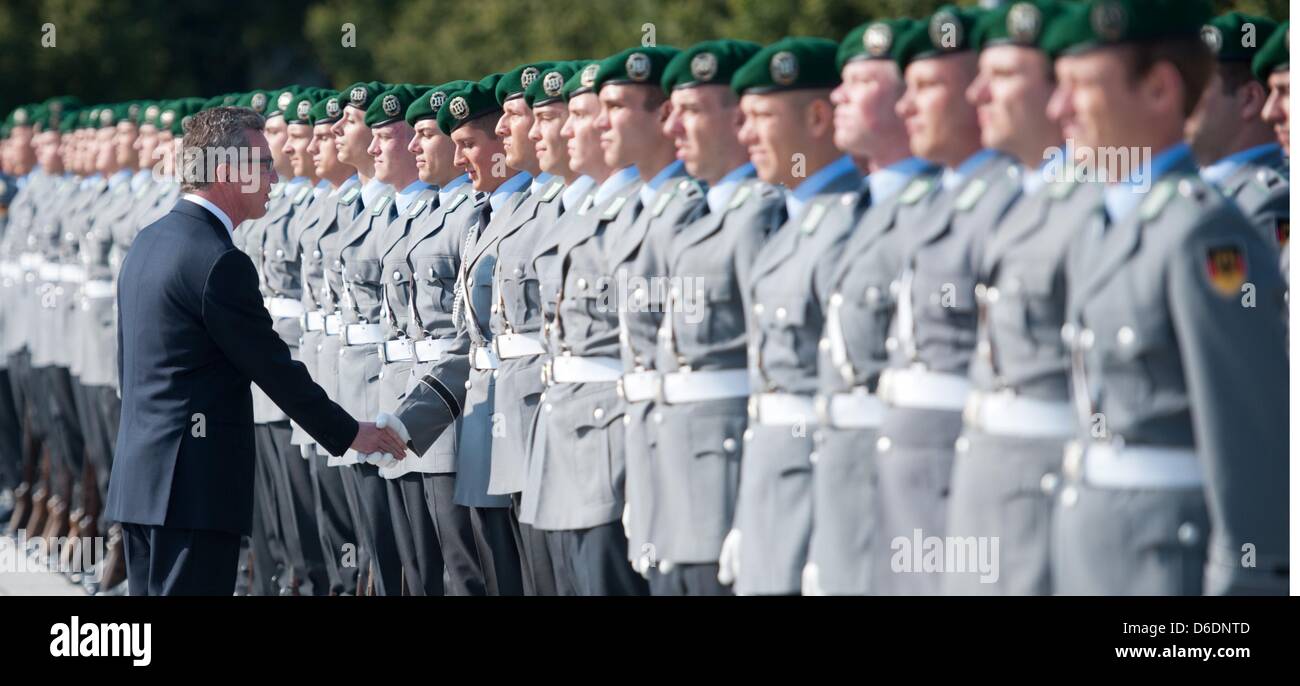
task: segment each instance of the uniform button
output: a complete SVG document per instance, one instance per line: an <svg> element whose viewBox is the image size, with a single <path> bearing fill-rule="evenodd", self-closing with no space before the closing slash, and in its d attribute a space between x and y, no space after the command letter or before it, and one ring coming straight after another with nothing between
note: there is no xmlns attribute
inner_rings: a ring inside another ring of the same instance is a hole
<svg viewBox="0 0 1300 686"><path fill-rule="evenodd" d="M595 408L593 411L593 418L598 421L602 419L605 413L605 411L601 408Z"/></svg>
<svg viewBox="0 0 1300 686"><path fill-rule="evenodd" d="M813 432L812 438L815 443L821 443L824 439L824 434L822 431L818 430Z"/></svg>
<svg viewBox="0 0 1300 686"><path fill-rule="evenodd" d="M318 259L322 256L320 251L318 250L314 250L312 254L314 258Z"/></svg>
<svg viewBox="0 0 1300 686"><path fill-rule="evenodd" d="M898 348L898 340L894 337L888 337L885 342L887 350L893 352Z"/></svg>
<svg viewBox="0 0 1300 686"><path fill-rule="evenodd" d="M1074 341L1076 331L1073 323L1064 323L1061 328L1061 337L1063 342L1068 346L1072 345Z"/></svg>
<svg viewBox="0 0 1300 686"><path fill-rule="evenodd" d="M323 350L323 345L319 344L316 347L317 352L319 352Z"/></svg>
<svg viewBox="0 0 1300 686"><path fill-rule="evenodd" d="M1090 350L1094 342L1095 335L1091 329L1084 328L1079 335L1079 343L1084 350Z"/></svg>
<svg viewBox="0 0 1300 686"><path fill-rule="evenodd" d="M855 197L853 193L844 193L841 198L841 203L845 206L851 205L854 201Z"/></svg>
<svg viewBox="0 0 1300 686"><path fill-rule="evenodd" d="M815 465L818 461L819 457L817 452L814 451L809 454L809 460L811 464Z"/></svg>
<svg viewBox="0 0 1300 686"><path fill-rule="evenodd" d="M653 419L654 423L658 424L662 424L663 420L663 416L662 413L657 411L653 415Z"/></svg>
<svg viewBox="0 0 1300 686"><path fill-rule="evenodd" d="M828 338L823 337L819 341L819 349L823 351L827 351L830 347L830 342Z"/></svg>
<svg viewBox="0 0 1300 686"><path fill-rule="evenodd" d="M468 379L465 383L465 387L467 390L471 388L472 382Z"/></svg>
<svg viewBox="0 0 1300 686"><path fill-rule="evenodd" d="M1076 487L1072 486L1066 486L1061 493L1061 499L1062 505L1068 508L1075 506L1078 500L1078 492Z"/></svg>
<svg viewBox="0 0 1300 686"><path fill-rule="evenodd" d="M631 421L631 416L629 415L625 415L622 419L622 423L626 426L630 425Z"/></svg>
<svg viewBox="0 0 1300 686"><path fill-rule="evenodd" d="M514 276L519 277L523 276L523 271L519 268L515 268L513 271Z"/></svg>
<svg viewBox="0 0 1300 686"><path fill-rule="evenodd" d="M1000 295L999 293L999 289L995 287L991 287L987 289L986 297L989 303L996 303L999 299Z"/></svg>
<svg viewBox="0 0 1300 686"><path fill-rule="evenodd" d="M753 435L753 429L746 429L742 435L743 440L748 441L752 441Z"/></svg>
<svg viewBox="0 0 1300 686"><path fill-rule="evenodd" d="M842 293L836 292L831 295L830 302L829 300L831 306L838 307L842 304L843 298Z"/></svg>
<svg viewBox="0 0 1300 686"><path fill-rule="evenodd" d="M986 285L981 283L975 285L974 292L975 298L979 301L983 302L986 298L988 289Z"/></svg>
<svg viewBox="0 0 1300 686"><path fill-rule="evenodd" d="M881 453L889 451L892 445L890 438L886 436L881 436L877 439L876 446L876 450Z"/></svg>
<svg viewBox="0 0 1300 686"><path fill-rule="evenodd" d="M722 447L723 451L728 453L735 452L736 448L736 441L732 438L726 438L722 443Z"/></svg>
<svg viewBox="0 0 1300 686"><path fill-rule="evenodd" d="M1043 475L1040 481L1040 487L1044 494L1050 495L1055 492L1060 480L1059 476L1055 473L1050 472Z"/></svg>
<svg viewBox="0 0 1300 686"><path fill-rule="evenodd" d="M967 437L962 436L955 440L954 447L957 453L965 453L969 451L969 441Z"/></svg>
<svg viewBox="0 0 1300 686"><path fill-rule="evenodd" d="M277 258L283 258L284 256L284 252L282 249L278 249L277 248L276 253Z"/></svg>
<svg viewBox="0 0 1300 686"><path fill-rule="evenodd" d="M469 277L467 280L467 285L472 286L474 285L474 281L473 277Z"/></svg>
<svg viewBox="0 0 1300 686"><path fill-rule="evenodd" d="M1181 543L1188 546L1197 544L1201 539L1199 528L1194 524L1190 522L1186 522L1179 526L1177 533L1178 538Z"/></svg>
<svg viewBox="0 0 1300 686"><path fill-rule="evenodd" d="M539 397L539 401L544 402L546 393L544 392L542 393L541 393Z"/></svg>
<svg viewBox="0 0 1300 686"><path fill-rule="evenodd" d="M493 370L492 374L492 378L494 379L498 379L499 377L499 370Z"/></svg>
<svg viewBox="0 0 1300 686"><path fill-rule="evenodd" d="M881 292L879 288L875 286L869 286L865 292L865 297L868 303L876 304L880 300Z"/></svg>
<svg viewBox="0 0 1300 686"><path fill-rule="evenodd" d="M548 403L545 405L545 409L548 413L552 411L553 407L551 403Z"/></svg>
<svg viewBox="0 0 1300 686"><path fill-rule="evenodd" d="M1126 347L1132 345L1135 339L1135 333L1129 326L1122 326L1117 333L1117 340L1120 345Z"/></svg>
<svg viewBox="0 0 1300 686"><path fill-rule="evenodd" d="M784 320L786 316L787 312L784 307L778 307L775 313L777 320Z"/></svg>
<svg viewBox="0 0 1300 686"><path fill-rule="evenodd" d="M843 365L841 365L840 370L841 375L847 378L853 376L853 368L851 364L846 363Z"/></svg>
<svg viewBox="0 0 1300 686"><path fill-rule="evenodd" d="M577 288L581 290L585 290L587 286L587 282L585 278L579 278L576 283Z"/></svg>
<svg viewBox="0 0 1300 686"><path fill-rule="evenodd" d="M977 343L977 353L982 357L987 358L991 356L991 347L988 341L982 340Z"/></svg>
<svg viewBox="0 0 1300 686"><path fill-rule="evenodd" d="M761 315L764 310L762 303L756 303L753 307L753 313L756 315Z"/></svg>
<svg viewBox="0 0 1300 686"><path fill-rule="evenodd" d="M401 279L401 275L400 271L395 271L393 274L393 278L395 281L399 281Z"/></svg>

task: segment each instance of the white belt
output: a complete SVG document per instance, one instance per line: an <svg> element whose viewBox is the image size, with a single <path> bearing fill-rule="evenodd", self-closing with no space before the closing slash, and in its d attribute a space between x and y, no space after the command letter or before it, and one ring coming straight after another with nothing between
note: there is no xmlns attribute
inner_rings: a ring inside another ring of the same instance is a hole
<svg viewBox="0 0 1300 686"><path fill-rule="evenodd" d="M323 311L310 311L303 314L300 319L300 324L304 331L324 331L326 315Z"/></svg>
<svg viewBox="0 0 1300 686"><path fill-rule="evenodd" d="M966 425L989 435L1019 437L1067 438L1073 435L1076 429L1076 417L1072 405L1066 401L1055 402L1022 396L1008 390L991 393L974 391L968 397L963 415Z"/></svg>
<svg viewBox="0 0 1300 686"><path fill-rule="evenodd" d="M115 294L115 290L114 283L109 280L88 280L82 286L82 293L86 298L95 299L112 298Z"/></svg>
<svg viewBox="0 0 1300 686"><path fill-rule="evenodd" d="M416 361L421 363L438 361L449 346L450 347L451 339L424 339L414 342L414 356Z"/></svg>
<svg viewBox="0 0 1300 686"><path fill-rule="evenodd" d="M959 375L931 372L917 366L903 369L888 369L882 373L878 387L878 396L888 405L897 407L936 410L963 411L970 386L968 379Z"/></svg>
<svg viewBox="0 0 1300 686"><path fill-rule="evenodd" d="M619 392L627 402L639 402L653 400L659 397L661 386L661 374L656 371L625 372L619 381Z"/></svg>
<svg viewBox="0 0 1300 686"><path fill-rule="evenodd" d="M347 346L373 344L382 342L385 337L384 333L385 327L381 324L350 324L343 327L342 332L342 343Z"/></svg>
<svg viewBox="0 0 1300 686"><path fill-rule="evenodd" d="M299 318L303 316L304 312L304 308L301 301L295 299L283 297L271 297L264 299L264 305L270 315L276 318Z"/></svg>
<svg viewBox="0 0 1300 686"><path fill-rule="evenodd" d="M38 270L44 263L44 257L39 253L22 253L19 258L19 265L24 270Z"/></svg>
<svg viewBox="0 0 1300 686"><path fill-rule="evenodd" d="M324 326L324 330L327 336L337 336L341 334L342 326L340 315L336 314L330 314L325 317Z"/></svg>
<svg viewBox="0 0 1300 686"><path fill-rule="evenodd" d="M1116 443L1093 442L1084 446L1072 441L1067 447L1064 465L1064 474L1076 480L1080 478L1089 485L1101 488L1126 489L1172 489L1201 487L1204 483L1200 464L1194 449L1188 447L1132 446Z"/></svg>
<svg viewBox="0 0 1300 686"><path fill-rule="evenodd" d="M11 262L0 263L0 277L8 278L12 279L16 278L20 278L23 272L22 268L18 264Z"/></svg>
<svg viewBox="0 0 1300 686"><path fill-rule="evenodd" d="M51 282L55 282L60 281L61 271L60 266L56 263L42 263L37 271L39 277L42 281Z"/></svg>
<svg viewBox="0 0 1300 686"><path fill-rule="evenodd" d="M667 373L662 376L662 399L669 404L677 404L746 397L750 394L748 369L725 369Z"/></svg>
<svg viewBox="0 0 1300 686"><path fill-rule="evenodd" d="M563 355L554 358L547 364L543 374L549 374L549 381L554 383L615 382L622 377L622 364L620 359L612 357L582 356Z"/></svg>
<svg viewBox="0 0 1300 686"><path fill-rule="evenodd" d="M494 336L492 344L499 359L507 360L546 353L546 349L542 342L535 337L525 334L503 334Z"/></svg>
<svg viewBox="0 0 1300 686"><path fill-rule="evenodd" d="M477 347L473 349L470 360L472 367L476 370L496 370L500 365L500 360L494 352L489 347Z"/></svg>
<svg viewBox="0 0 1300 686"><path fill-rule="evenodd" d="M874 429L880 426L886 406L877 395L871 394L864 388L859 387L850 392L836 393L826 396L818 396L816 406L820 422L824 425L840 429Z"/></svg>
<svg viewBox="0 0 1300 686"><path fill-rule="evenodd" d="M786 393L762 393L750 397L750 416L758 423L765 426L791 426L799 424L814 425L818 422L814 401L811 396Z"/></svg>
<svg viewBox="0 0 1300 686"><path fill-rule="evenodd" d="M395 362L408 361L413 359L414 355L414 350L412 341L406 337L400 339L385 341L377 346L379 355L382 362L386 364Z"/></svg>
<svg viewBox="0 0 1300 686"><path fill-rule="evenodd" d="M66 282L81 283L86 280L86 271L83 265L59 265L59 280Z"/></svg>

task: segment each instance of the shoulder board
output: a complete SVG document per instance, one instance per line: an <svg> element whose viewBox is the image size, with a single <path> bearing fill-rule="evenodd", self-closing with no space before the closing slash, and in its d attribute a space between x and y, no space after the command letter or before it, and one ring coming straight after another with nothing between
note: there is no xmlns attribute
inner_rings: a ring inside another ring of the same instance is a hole
<svg viewBox="0 0 1300 686"><path fill-rule="evenodd" d="M980 178L976 178L971 181L960 194L955 202L955 208L959 211L966 211L972 208L982 196L986 190L988 185L984 179Z"/></svg>
<svg viewBox="0 0 1300 686"><path fill-rule="evenodd" d="M614 199L614 200L602 215L601 218L604 221L608 221L614 219L625 205L627 200L626 196L620 196Z"/></svg>
<svg viewBox="0 0 1300 686"><path fill-rule="evenodd" d="M676 193L676 189L670 188L668 189L663 189L658 195L652 210L652 216L656 217L660 216Z"/></svg>
<svg viewBox="0 0 1300 686"><path fill-rule="evenodd" d="M540 199L541 202L549 202L559 195L565 185L561 179L556 179L547 187Z"/></svg>
<svg viewBox="0 0 1300 686"><path fill-rule="evenodd" d="M932 178L924 177L913 179L900 195L899 202L905 205L912 205L919 201L931 188L933 184Z"/></svg>
<svg viewBox="0 0 1300 686"><path fill-rule="evenodd" d="M375 206L371 211L373 215L379 215L383 213L391 201L391 196L386 195L380 197Z"/></svg>
<svg viewBox="0 0 1300 686"><path fill-rule="evenodd" d="M136 198L140 198L144 196L148 191L150 187L150 183L144 183L138 188L134 194Z"/></svg>
<svg viewBox="0 0 1300 686"><path fill-rule="evenodd" d="M284 185L278 185L271 189L268 197L271 199L279 198L284 191Z"/></svg>
<svg viewBox="0 0 1300 686"><path fill-rule="evenodd" d="M312 189L309 185L303 184L295 194L293 200L293 204L301 204L304 199L309 195Z"/></svg>
<svg viewBox="0 0 1300 686"><path fill-rule="evenodd" d="M1074 190L1077 184L1071 181L1052 182L1048 188L1049 196L1054 200L1061 200L1067 198Z"/></svg>
<svg viewBox="0 0 1300 686"><path fill-rule="evenodd" d="M743 185L735 191L731 200L727 206L727 210L733 210L743 205L752 193L751 187L748 185Z"/></svg>
<svg viewBox="0 0 1300 686"><path fill-rule="evenodd" d="M814 232L822 219L824 218L827 212L827 208L825 203L818 202L808 209L808 211L800 225L801 230L806 234L810 234Z"/></svg>
<svg viewBox="0 0 1300 686"><path fill-rule="evenodd" d="M1269 168L1260 168L1255 175L1255 180L1266 192L1270 192L1280 185L1289 182L1279 171Z"/></svg>
<svg viewBox="0 0 1300 686"><path fill-rule="evenodd" d="M590 210L594 203L594 196L589 193L585 198L578 210L578 215L585 215Z"/></svg>
<svg viewBox="0 0 1300 686"><path fill-rule="evenodd" d="M1167 179L1158 182L1140 208L1140 216L1145 222L1157 217L1174 195L1174 181Z"/></svg>
<svg viewBox="0 0 1300 686"><path fill-rule="evenodd" d="M355 201L360 194L359 188L354 186L344 193L338 200L339 204L345 205L349 205Z"/></svg>
<svg viewBox="0 0 1300 686"><path fill-rule="evenodd" d="M423 210L427 203L427 199L423 198L419 198L408 210L407 215L412 217L418 215Z"/></svg>
<svg viewBox="0 0 1300 686"><path fill-rule="evenodd" d="M114 190L114 195L123 195L129 191L129 183L120 183ZM0 188L0 192L3 192L3 188Z"/></svg>
<svg viewBox="0 0 1300 686"><path fill-rule="evenodd" d="M459 193L449 202L446 208L446 213L450 213L462 204L468 196L466 193Z"/></svg>

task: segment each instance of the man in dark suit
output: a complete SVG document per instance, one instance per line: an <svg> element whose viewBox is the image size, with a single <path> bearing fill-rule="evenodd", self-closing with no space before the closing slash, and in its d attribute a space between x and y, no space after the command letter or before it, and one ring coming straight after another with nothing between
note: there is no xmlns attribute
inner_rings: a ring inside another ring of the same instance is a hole
<svg viewBox="0 0 1300 686"><path fill-rule="evenodd" d="M263 305L254 264L231 243L232 228L244 220L263 216L275 174L260 115L244 108L218 107L195 114L185 127L181 199L169 214L141 231L123 262L118 285L119 328L118 341L122 412L107 508L108 518L123 523L131 595L232 594L235 583L240 535L250 533L253 495L254 439L250 382L256 383L271 399L333 455L349 449L404 455L403 443L393 432L355 421L317 386L301 364L292 360Z"/></svg>

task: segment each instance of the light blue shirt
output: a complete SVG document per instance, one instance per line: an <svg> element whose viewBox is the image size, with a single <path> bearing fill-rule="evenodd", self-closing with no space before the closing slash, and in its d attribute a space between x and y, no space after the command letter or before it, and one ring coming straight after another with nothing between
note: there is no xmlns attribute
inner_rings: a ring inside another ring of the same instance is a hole
<svg viewBox="0 0 1300 686"><path fill-rule="evenodd" d="M756 169L752 163L747 163L729 172L706 192L706 200L710 213L715 214L722 213L742 182L756 177Z"/></svg>
<svg viewBox="0 0 1300 686"><path fill-rule="evenodd" d="M615 194L633 182L639 177L639 173L635 165L631 165L615 172L598 186L595 192L593 206L600 206Z"/></svg>
<svg viewBox="0 0 1300 686"><path fill-rule="evenodd" d="M462 174L451 181L439 189L439 204L444 206L447 202L449 197L462 185L468 182L469 178L467 174Z"/></svg>
<svg viewBox="0 0 1300 686"><path fill-rule="evenodd" d="M1185 143L1179 143L1155 155L1151 162L1149 173L1150 179L1149 184L1138 184L1131 181L1125 181L1108 184L1104 190L1104 204L1111 225L1117 224L1133 211L1154 185L1168 170L1191 155L1190 147Z"/></svg>
<svg viewBox="0 0 1300 686"><path fill-rule="evenodd" d="M151 177L152 172L148 169L140 169L133 174L130 183L131 191L136 191L147 182Z"/></svg>
<svg viewBox="0 0 1300 686"><path fill-rule="evenodd" d="M930 163L918 157L909 157L871 173L865 178L870 192L872 205L889 199L898 193L919 174L934 166Z"/></svg>
<svg viewBox="0 0 1300 686"><path fill-rule="evenodd" d="M404 214L419 193L430 187L428 184L418 179L397 193L394 199L398 214Z"/></svg>
<svg viewBox="0 0 1300 686"><path fill-rule="evenodd" d="M645 184L639 190L641 203L644 207L648 207L652 204L660 189L668 178L678 173L684 166L684 161L677 160L667 166L654 176Z"/></svg>
<svg viewBox="0 0 1300 686"><path fill-rule="evenodd" d="M133 173L127 169L122 169L110 176L108 180L109 188L115 188L123 183L127 183L129 178Z"/></svg>
<svg viewBox="0 0 1300 686"><path fill-rule="evenodd" d="M535 177L533 177L530 187L530 193L534 193L538 191L550 182L555 176L546 172L541 172Z"/></svg>
<svg viewBox="0 0 1300 686"><path fill-rule="evenodd" d="M587 175L581 175L565 188L561 195L561 201L565 210L576 209L578 205L591 191L595 184L594 179Z"/></svg>
<svg viewBox="0 0 1300 686"><path fill-rule="evenodd" d="M1048 162L1046 161L1036 169L1032 171L1023 171L1021 180L1022 192L1026 197L1035 193L1046 185L1047 181L1046 169Z"/></svg>
<svg viewBox="0 0 1300 686"><path fill-rule="evenodd" d="M313 190L313 200L319 200L319 198L329 192L331 187L327 180L321 179L316 185Z"/></svg>
<svg viewBox="0 0 1300 686"><path fill-rule="evenodd" d="M337 187L330 191L330 195L333 196L340 195L360 183L359 175L354 174Z"/></svg>
<svg viewBox="0 0 1300 686"><path fill-rule="evenodd" d="M518 172L516 175L507 180L491 193L488 200L493 213L496 213L505 202L509 199L512 194L521 190L532 181L532 176L526 172Z"/></svg>
<svg viewBox="0 0 1300 686"><path fill-rule="evenodd" d="M362 186L361 193L363 208L369 208L386 192L392 188L376 178L372 178Z"/></svg>
<svg viewBox="0 0 1300 686"><path fill-rule="evenodd" d="M955 168L948 168L944 170L941 180L942 187L946 190L951 191L961 186L975 170L995 154L994 150L984 149L972 155Z"/></svg>
<svg viewBox="0 0 1300 686"><path fill-rule="evenodd" d="M856 171L856 166L851 157L844 155L816 172L807 178L785 197L789 219L799 216L809 200L823 189L833 180L839 176L850 171Z"/></svg>
<svg viewBox="0 0 1300 686"><path fill-rule="evenodd" d="M1279 143L1269 143L1252 147L1227 156L1201 169L1200 174L1204 180L1217 186L1221 184L1231 175L1245 164L1257 158L1280 151L1281 147Z"/></svg>

